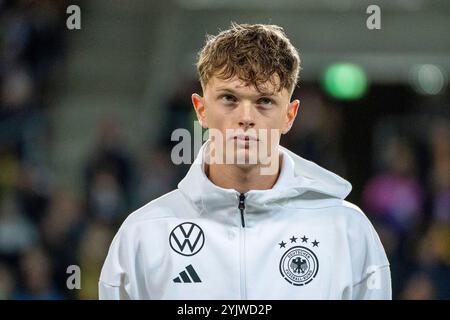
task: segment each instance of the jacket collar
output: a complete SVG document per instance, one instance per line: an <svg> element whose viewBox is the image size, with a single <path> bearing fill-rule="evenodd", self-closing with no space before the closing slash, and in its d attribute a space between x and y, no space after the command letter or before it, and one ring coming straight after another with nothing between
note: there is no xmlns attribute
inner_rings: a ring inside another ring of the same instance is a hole
<svg viewBox="0 0 450 320"><path fill-rule="evenodd" d="M271 210L275 206L281 206L288 201L328 198L344 199L351 191L351 184L346 180L314 163L303 158L279 145L279 150L282 155L281 168L280 174L275 184L271 189L263 190L251 190L246 193L246 213L253 213ZM178 185L179 190L187 197L201 214L211 213L230 208L238 208L238 201L240 193L236 190L222 188L211 182L205 173L205 165L204 160L210 140L207 140L200 149L194 162L185 176Z"/></svg>

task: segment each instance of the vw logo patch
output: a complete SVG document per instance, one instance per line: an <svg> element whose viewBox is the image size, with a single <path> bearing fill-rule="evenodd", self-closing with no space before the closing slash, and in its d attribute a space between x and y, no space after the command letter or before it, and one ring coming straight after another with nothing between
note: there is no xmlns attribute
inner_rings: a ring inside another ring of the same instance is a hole
<svg viewBox="0 0 450 320"><path fill-rule="evenodd" d="M317 258L313 251L306 247L302 246L296 246L292 247L284 253L280 261L280 272L284 279L293 285L300 286L306 285L314 279L317 274L319 267L318 259Z"/></svg>
<svg viewBox="0 0 450 320"><path fill-rule="evenodd" d="M203 231L197 224L189 222L185 222L175 227L171 232L169 238L169 243L172 249L176 252L182 255L187 256L192 256L198 253L202 248L204 244L205 240L205 236Z"/></svg>

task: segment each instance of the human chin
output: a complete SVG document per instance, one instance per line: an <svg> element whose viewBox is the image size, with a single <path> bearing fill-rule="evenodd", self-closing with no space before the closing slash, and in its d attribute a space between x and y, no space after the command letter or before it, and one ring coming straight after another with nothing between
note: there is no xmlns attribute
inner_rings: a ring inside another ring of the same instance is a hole
<svg viewBox="0 0 450 320"><path fill-rule="evenodd" d="M232 150L234 156L233 157L234 164L241 165L246 166L244 167L252 166L256 165L260 163L259 158L259 147L257 142L253 141L244 143L239 141L236 141L234 146Z"/></svg>

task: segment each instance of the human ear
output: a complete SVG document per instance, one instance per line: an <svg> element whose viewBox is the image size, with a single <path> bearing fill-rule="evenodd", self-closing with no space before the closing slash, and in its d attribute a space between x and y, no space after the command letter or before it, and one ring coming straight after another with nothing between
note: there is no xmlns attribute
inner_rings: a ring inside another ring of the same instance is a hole
<svg viewBox="0 0 450 320"><path fill-rule="evenodd" d="M195 93L191 95L191 97L194 108L197 115L198 120L203 128L208 128L206 117L204 101L204 98L199 95Z"/></svg>
<svg viewBox="0 0 450 320"><path fill-rule="evenodd" d="M300 102L298 99L297 99L292 101L292 102L288 104L286 115L286 119L285 124L283 128L282 133L285 134L290 130L297 115Z"/></svg>

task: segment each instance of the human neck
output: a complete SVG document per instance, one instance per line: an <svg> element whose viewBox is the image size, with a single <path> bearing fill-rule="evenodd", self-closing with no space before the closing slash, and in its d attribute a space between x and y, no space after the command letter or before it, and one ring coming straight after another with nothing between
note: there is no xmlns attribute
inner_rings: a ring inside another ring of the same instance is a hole
<svg viewBox="0 0 450 320"><path fill-rule="evenodd" d="M275 174L269 175L265 175L261 174L261 166L259 165L246 168L228 164L218 164L216 163L206 164L205 168L206 174L212 183L220 187L227 189L234 189L240 193L245 193L251 190L262 190L271 189L275 184L279 176L281 167L282 155L280 152L278 159L278 163L275 164L276 166Z"/></svg>

